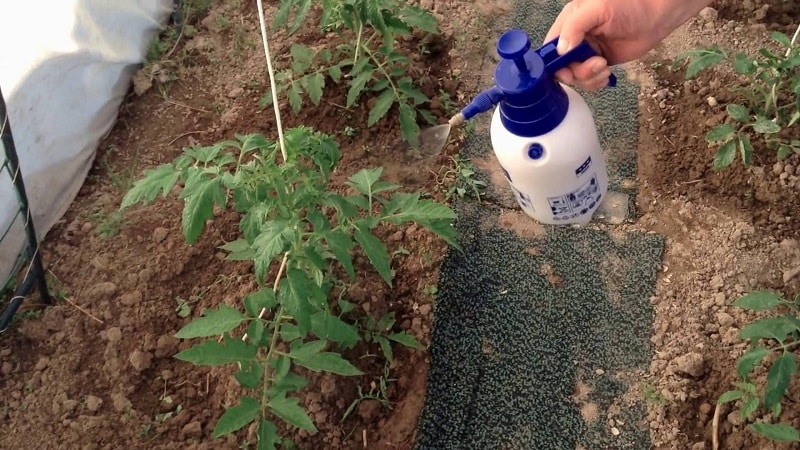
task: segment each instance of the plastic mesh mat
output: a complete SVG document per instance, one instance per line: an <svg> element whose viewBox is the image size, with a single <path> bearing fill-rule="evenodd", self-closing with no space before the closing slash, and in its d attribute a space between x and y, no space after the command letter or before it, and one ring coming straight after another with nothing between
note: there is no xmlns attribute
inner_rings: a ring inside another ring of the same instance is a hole
<svg viewBox="0 0 800 450"><path fill-rule="evenodd" d="M503 218L512 209L524 219L505 184L492 185L490 172L480 174L491 185L482 201L462 199L455 202L464 252L451 251L443 261L435 306L426 401L419 423L418 450L477 449L650 449L649 429L644 422L646 406L628 392L637 384L621 375L648 368L651 358L650 339L653 313L650 303L662 257L663 237L652 234L623 232L614 225L597 220L591 227L579 228L529 225L525 233L510 230ZM637 88L618 72L618 87L584 96L592 109L609 164L610 192L631 207L634 192L625 181L636 175L635 152L637 141ZM534 42L541 42L563 4L559 1L519 1L500 33L509 26L526 30ZM469 137L462 153L466 159L493 159L488 130L489 112L478 118L478 130ZM633 220L633 207L623 208L623 219ZM492 85L490 70L478 90ZM608 422L609 414L616 419L613 431Z"/></svg>

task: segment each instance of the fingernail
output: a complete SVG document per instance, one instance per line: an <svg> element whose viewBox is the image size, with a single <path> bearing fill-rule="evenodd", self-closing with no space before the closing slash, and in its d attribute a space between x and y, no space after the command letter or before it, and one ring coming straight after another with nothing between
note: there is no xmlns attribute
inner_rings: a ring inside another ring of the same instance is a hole
<svg viewBox="0 0 800 450"><path fill-rule="evenodd" d="M559 39L557 46L557 52L562 55L570 50L569 42L565 39Z"/></svg>

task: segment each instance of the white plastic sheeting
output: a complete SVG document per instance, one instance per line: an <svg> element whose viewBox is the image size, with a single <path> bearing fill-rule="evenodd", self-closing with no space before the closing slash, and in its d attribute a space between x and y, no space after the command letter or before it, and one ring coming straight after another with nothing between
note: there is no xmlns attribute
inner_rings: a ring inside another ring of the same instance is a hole
<svg viewBox="0 0 800 450"><path fill-rule="evenodd" d="M120 104L129 87L133 73L144 60L151 41L172 10L172 0L54 0L50 1L4 0L0 6L0 84L6 101L15 143L37 234L40 240L62 216L79 191L92 164L99 142L115 123ZM0 282L10 274L25 243L22 216L17 215L18 201L8 171L0 172L0 233L11 225L12 229L0 244ZM0 164L4 159L4 153L0 153Z"/></svg>

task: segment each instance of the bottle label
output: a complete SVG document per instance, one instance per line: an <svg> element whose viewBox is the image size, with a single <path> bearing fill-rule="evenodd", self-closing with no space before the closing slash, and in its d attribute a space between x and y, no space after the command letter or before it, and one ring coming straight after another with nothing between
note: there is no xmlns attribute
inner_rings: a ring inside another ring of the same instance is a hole
<svg viewBox="0 0 800 450"><path fill-rule="evenodd" d="M601 199L601 195L598 180L596 174L592 174L591 178L586 183L576 190L561 196L553 197L548 197L548 200L554 220L559 221L564 221L572 219L588 213L594 209Z"/></svg>

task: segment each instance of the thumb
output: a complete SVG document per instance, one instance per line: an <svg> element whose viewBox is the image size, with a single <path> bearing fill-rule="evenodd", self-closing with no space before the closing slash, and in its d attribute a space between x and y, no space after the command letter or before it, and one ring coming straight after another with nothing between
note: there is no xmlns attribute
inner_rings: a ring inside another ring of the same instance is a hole
<svg viewBox="0 0 800 450"><path fill-rule="evenodd" d="M572 6L569 11L564 14L557 49L558 53L562 55L580 44L585 39L587 34L604 23L606 14L604 10L602 1L592 0L581 1L579 0L574 0L568 5Z"/></svg>

